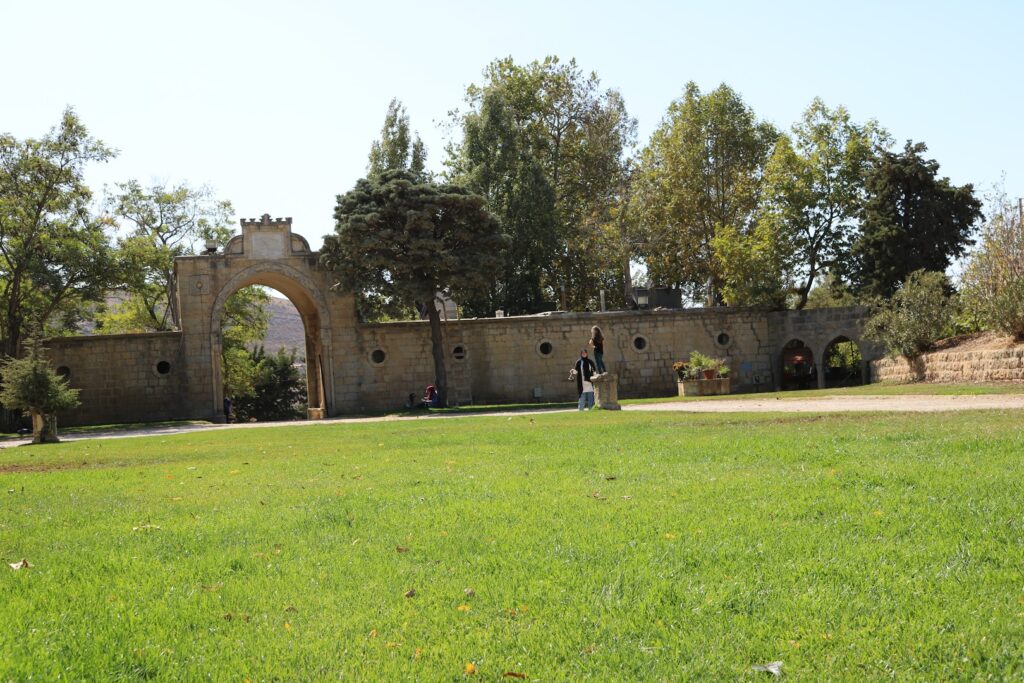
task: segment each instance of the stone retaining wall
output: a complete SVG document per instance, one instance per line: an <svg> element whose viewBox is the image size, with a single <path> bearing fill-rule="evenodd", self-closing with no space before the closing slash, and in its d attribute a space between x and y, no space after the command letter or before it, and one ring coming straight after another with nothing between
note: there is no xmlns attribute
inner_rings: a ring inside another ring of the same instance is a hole
<svg viewBox="0 0 1024 683"><path fill-rule="evenodd" d="M951 383L999 382L1024 382L1024 344L1010 349L963 351L950 350L930 353L911 360L903 358L886 358L871 362L871 382L903 383L920 382Z"/></svg>

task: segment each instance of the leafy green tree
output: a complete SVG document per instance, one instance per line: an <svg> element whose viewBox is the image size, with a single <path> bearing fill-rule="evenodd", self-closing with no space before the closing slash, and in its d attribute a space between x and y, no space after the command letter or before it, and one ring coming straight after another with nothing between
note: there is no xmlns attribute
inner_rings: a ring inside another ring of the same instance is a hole
<svg viewBox="0 0 1024 683"><path fill-rule="evenodd" d="M640 155L636 192L640 219L645 228L643 253L652 281L666 285L679 285L693 299L703 298L713 303L721 303L724 274L711 246L716 233L724 228L732 228L745 235L752 227L759 200L762 172L778 135L771 123L759 121L737 92L724 84L704 95L695 83L689 82L681 98L671 103L663 120Z"/></svg>
<svg viewBox="0 0 1024 683"><path fill-rule="evenodd" d="M292 420L304 417L303 405L306 398L306 384L305 379L296 366L296 352L280 349L274 354L267 354L262 345L250 352L250 358L255 369L252 395L238 398L235 403L236 414L242 420L255 419L259 421L278 420Z"/></svg>
<svg viewBox="0 0 1024 683"><path fill-rule="evenodd" d="M388 170L408 170L415 176L426 179L426 149L418 134L410 135L410 120L403 104L395 97L389 104L380 139L372 143L367 171L369 177L377 176Z"/></svg>
<svg viewBox="0 0 1024 683"><path fill-rule="evenodd" d="M8 356L0 364L2 379L0 386L0 401L8 408L22 410L32 418L33 432L33 443L51 443L59 441L57 436L56 417L59 412L79 406L78 390L70 388L65 378L58 376L44 357L44 351L37 342L28 341L26 355L18 359Z"/></svg>
<svg viewBox="0 0 1024 683"><path fill-rule="evenodd" d="M890 296L911 272L918 270L945 271L954 259L963 255L972 243L971 234L982 215L980 201L975 197L972 185L954 186L947 178L938 178L939 163L922 157L927 150L926 144L907 142L901 153L885 151L880 153L866 179L867 197L858 234L852 248L852 286L858 296Z"/></svg>
<svg viewBox="0 0 1024 683"><path fill-rule="evenodd" d="M268 307L270 295L260 286L250 286L239 290L227 299L222 318L222 376L225 394L236 400L255 397L259 370L251 352L261 344L266 337L270 316Z"/></svg>
<svg viewBox="0 0 1024 683"><path fill-rule="evenodd" d="M386 171L377 177L359 180L354 189L338 197L335 213L335 234L325 236L321 255L322 263L337 274L341 284L352 291L366 286L425 310L430 326L437 389L441 406L447 403L447 383L440 314L435 301L440 292L459 300L488 282L501 265L508 238L500 232L497 221L484 207L484 199L461 187L422 182L409 171Z"/></svg>
<svg viewBox="0 0 1024 683"><path fill-rule="evenodd" d="M711 247L721 271L721 296L724 303L731 306L758 306L779 309L786 307L788 274L791 259L790 244L784 241L771 223L757 223L746 235L730 225L720 228L712 239Z"/></svg>
<svg viewBox="0 0 1024 683"><path fill-rule="evenodd" d="M852 123L845 107L829 109L820 98L815 98L792 130L792 138L784 137L778 141L765 169L764 184L759 220L788 242L793 264L795 307L799 309L807 305L809 293L821 273L848 259L851 238L864 203L865 179L877 149L888 143L888 134L873 121L861 125Z"/></svg>
<svg viewBox="0 0 1024 683"><path fill-rule="evenodd" d="M173 186L158 184L146 189L134 179L116 186L116 192L107 199L108 212L120 222L126 233L119 241L119 255L124 265L126 300L98 316L98 328L107 333L158 331L179 328L180 322L175 293L177 288L174 259L179 256L193 255L210 239L223 246L234 232L230 224L233 209L229 201L216 199L212 190L205 186L194 188L184 184Z"/></svg>
<svg viewBox="0 0 1024 683"><path fill-rule="evenodd" d="M0 135L0 350L5 356L19 357L27 334L58 334L85 316L90 306L102 300L104 292L120 278L109 242L106 221L90 212L92 195L83 178L87 164L108 161L115 153L90 135L73 110L65 110L60 124L40 139L19 140L9 135Z"/></svg>
<svg viewBox="0 0 1024 683"><path fill-rule="evenodd" d="M1024 231L1018 206L1014 206L1003 189L997 189L989 202L989 216L981 232L981 242L977 250L972 254L962 277L964 306L985 327L1024 339Z"/></svg>
<svg viewBox="0 0 1024 683"><path fill-rule="evenodd" d="M945 275L940 272L919 270L911 273L889 300L882 301L865 325L865 336L884 344L890 354L913 358L924 352L936 342L952 334L957 311L957 300L948 294L949 282Z"/></svg>
<svg viewBox="0 0 1024 683"><path fill-rule="evenodd" d="M464 133L462 143L449 148L449 178L466 184L487 200L487 204L512 240L507 261L484 300L472 305L473 312L488 312L500 307L513 313L541 311L560 299L563 287L568 308L595 307L600 288L621 292L622 271L620 253L609 250L608 226L614 223L613 210L620 202L627 157L636 135L636 121L628 115L621 95L613 90L602 91L596 74L585 74L573 60L563 64L556 56L522 66L509 58L495 60L484 71L484 83L467 88L468 110L455 120Z"/></svg>

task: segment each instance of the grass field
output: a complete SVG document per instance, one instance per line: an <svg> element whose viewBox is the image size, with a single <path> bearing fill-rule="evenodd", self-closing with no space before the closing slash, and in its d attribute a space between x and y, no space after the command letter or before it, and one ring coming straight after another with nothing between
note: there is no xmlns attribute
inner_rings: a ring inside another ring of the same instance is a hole
<svg viewBox="0 0 1024 683"><path fill-rule="evenodd" d="M1024 415L1012 410L961 414L787 416L590 413L253 429L19 448L0 451L0 605L0 680L295 680L514 680L512 672L536 680L768 680L750 666L782 659L784 676L797 680L960 680L1019 678L1024 672L1024 465ZM14 572L5 566L24 557L34 566Z"/></svg>
<svg viewBox="0 0 1024 683"><path fill-rule="evenodd" d="M738 393L715 396L702 396L686 397L672 396L659 398L629 399L622 403L637 404L682 401L753 399L803 399L825 397L864 396L940 395L988 395L1019 394L1024 393L1024 383L954 384L923 383L891 384L880 383L840 388L800 390L753 393Z"/></svg>

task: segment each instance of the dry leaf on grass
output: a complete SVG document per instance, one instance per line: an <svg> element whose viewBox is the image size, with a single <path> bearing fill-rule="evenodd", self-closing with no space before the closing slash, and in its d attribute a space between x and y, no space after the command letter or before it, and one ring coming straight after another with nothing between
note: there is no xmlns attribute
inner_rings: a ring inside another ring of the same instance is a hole
<svg viewBox="0 0 1024 683"><path fill-rule="evenodd" d="M395 548L398 553L405 553L409 551L409 547L404 547L400 545L396 545Z"/></svg>
<svg viewBox="0 0 1024 683"><path fill-rule="evenodd" d="M34 565L30 564L27 559L24 558L18 562L9 563L10 568L15 571L30 568Z"/></svg>
<svg viewBox="0 0 1024 683"><path fill-rule="evenodd" d="M526 674L520 673L521 672L506 671L501 675L506 678L525 679L527 678Z"/></svg>
<svg viewBox="0 0 1024 683"><path fill-rule="evenodd" d="M782 661L774 661L766 664L754 665L752 667L753 671L769 673L774 676L780 676L783 663Z"/></svg>
<svg viewBox="0 0 1024 683"><path fill-rule="evenodd" d="M404 593L404 597L409 598L413 598L416 594L416 590L412 588L410 589Z"/></svg>
<svg viewBox="0 0 1024 683"><path fill-rule="evenodd" d="M477 673L477 668L475 664L470 662L465 665L464 670L464 675L473 675Z"/></svg>
<svg viewBox="0 0 1024 683"><path fill-rule="evenodd" d="M475 595L475 591L471 588L467 588L463 591L467 597L474 597Z"/></svg>

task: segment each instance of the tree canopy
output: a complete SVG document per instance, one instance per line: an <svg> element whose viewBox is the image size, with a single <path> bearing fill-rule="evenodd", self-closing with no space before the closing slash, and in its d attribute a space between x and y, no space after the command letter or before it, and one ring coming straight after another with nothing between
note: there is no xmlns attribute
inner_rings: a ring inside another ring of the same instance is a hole
<svg viewBox="0 0 1024 683"><path fill-rule="evenodd" d="M939 164L922 156L928 150L925 144L908 141L901 152L881 151L866 179L867 198L862 211L859 231L852 246L851 281L855 292L862 296L892 296L909 274L917 270L944 271L973 244L972 233L982 217L980 201L975 197L972 185L955 186L946 178L938 177Z"/></svg>
<svg viewBox="0 0 1024 683"><path fill-rule="evenodd" d="M485 209L483 198L462 187L424 182L408 171L391 170L377 176L359 180L351 191L338 197L335 212L335 233L325 236L321 256L322 264L335 272L341 285L352 292L367 287L424 311L430 322L437 388L443 406L447 399L447 385L441 334L440 314L435 299L442 293L461 301L485 286L500 267L508 239L500 230L497 220Z"/></svg>

